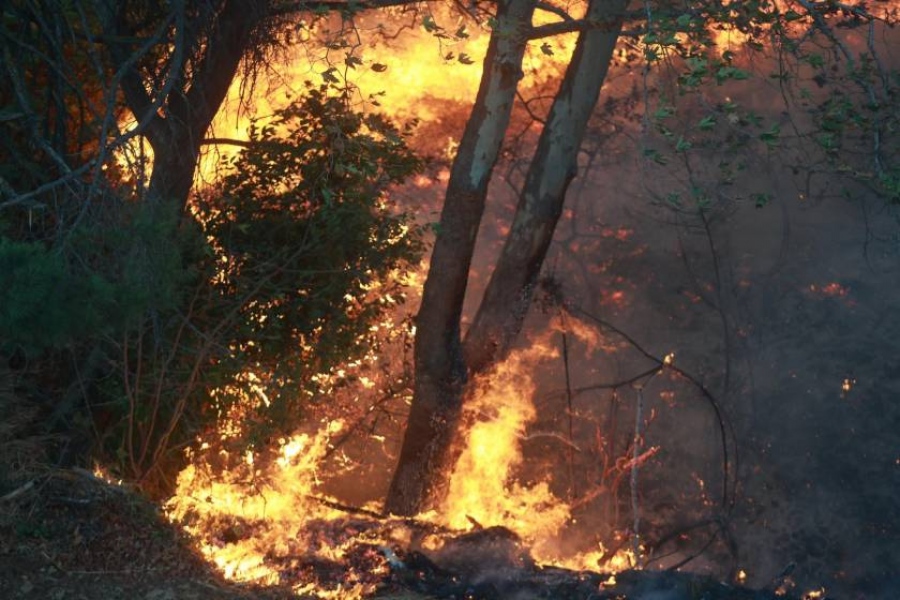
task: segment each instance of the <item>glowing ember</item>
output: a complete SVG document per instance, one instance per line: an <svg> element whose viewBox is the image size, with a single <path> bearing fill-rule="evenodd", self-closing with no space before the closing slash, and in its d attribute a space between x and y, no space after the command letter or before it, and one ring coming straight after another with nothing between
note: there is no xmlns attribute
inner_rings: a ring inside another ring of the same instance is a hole
<svg viewBox="0 0 900 600"><path fill-rule="evenodd" d="M849 293L849 289L837 282L833 282L820 286L812 284L808 287L812 293L828 297L844 297Z"/></svg>

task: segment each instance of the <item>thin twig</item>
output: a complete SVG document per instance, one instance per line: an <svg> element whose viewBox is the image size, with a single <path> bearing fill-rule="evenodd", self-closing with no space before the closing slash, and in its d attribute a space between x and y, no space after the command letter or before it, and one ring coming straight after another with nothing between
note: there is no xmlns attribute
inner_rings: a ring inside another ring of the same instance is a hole
<svg viewBox="0 0 900 600"><path fill-rule="evenodd" d="M0 498L0 502L10 501L16 498L25 494L34 487L34 480L31 480L11 492L8 493L1 497Z"/></svg>
<svg viewBox="0 0 900 600"><path fill-rule="evenodd" d="M567 412L568 439L570 444L567 452L569 483L569 500L578 495L574 471L574 453L572 449L574 445L573 424L573 396L570 371L568 345L568 340L564 324L564 329L562 333L562 353L565 377ZM563 312L563 324L565 322Z"/></svg>
<svg viewBox="0 0 900 600"><path fill-rule="evenodd" d="M566 305L570 314L578 314L611 331L625 340L636 350L657 365L648 374L667 369L685 379L700 391L701 395L711 406L718 424L723 455L722 468L723 473L722 506L729 509L734 506L735 497L729 494L729 481L732 475L732 469L730 463L732 458L728 448L728 431L734 436L733 426L730 421L725 418L724 413L714 395L694 376L666 360L658 357L646 350L643 346L622 330L601 318L594 315L574 305ZM733 459L737 464L736 450Z"/></svg>

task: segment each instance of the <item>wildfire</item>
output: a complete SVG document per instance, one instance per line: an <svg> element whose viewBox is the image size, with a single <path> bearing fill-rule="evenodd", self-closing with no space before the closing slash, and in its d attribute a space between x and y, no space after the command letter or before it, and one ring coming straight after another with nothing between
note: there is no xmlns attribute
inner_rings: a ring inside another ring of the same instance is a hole
<svg viewBox="0 0 900 600"><path fill-rule="evenodd" d="M223 429L212 434L178 477L176 492L166 506L167 516L197 539L201 552L230 579L275 584L286 560L295 571L305 562L341 560L353 541L346 536L322 532L346 522L346 514L314 500L320 488L319 466L343 423L326 420L321 430L279 439L276 445L236 456L222 449L222 442L238 434L245 416L239 406L234 416L223 421ZM449 18L447 13L437 17L454 35L436 37L427 27L385 40L377 26L363 18L358 21L359 44L312 53L308 47L256 81L251 114L241 106L245 82L235 82L213 127L213 136L226 142L209 145L200 162L197 186L218 178L220 165L248 135L251 117L264 118L290 101L293 88L322 76L350 84L361 107L383 111L398 120L441 121L445 102L467 105L476 94L490 31L487 26L466 26ZM569 517L568 508L550 493L547 481L529 488L510 479L521 460L518 438L536 414L530 402L534 384L516 372L550 351L538 344L530 350L516 355L485 385L486 392L471 405L477 422L471 433L470 444L452 480L454 504L445 509L440 525L467 530L473 519L485 525L505 524L528 540L553 536ZM555 75L552 67L566 64L575 39L572 35L546 46L534 45L527 59L527 85ZM264 388L250 372L246 378L248 407L266 398ZM363 583L350 583L330 592L341 598L361 596L367 588ZM335 392L335 381L348 378L346 371L317 375L321 389ZM304 36L313 47L317 38L328 36L328 22L317 28L304 28ZM315 590L320 597L329 593L325 585L306 584L293 590L299 594ZM421 273L408 274L405 284L420 290L425 266ZM448 131L445 153L452 158L456 132ZM366 375L357 379L364 391L378 384ZM383 531L375 536L381 544L390 542L390 533ZM431 187L435 181L421 179L413 185ZM385 332L397 327L391 319L382 326ZM370 356L361 361L374 365L379 357ZM376 572L383 559L369 569ZM377 43L377 53L368 50Z"/></svg>
<svg viewBox="0 0 900 600"><path fill-rule="evenodd" d="M548 482L544 481L527 487L513 479L513 473L522 461L520 442L526 427L537 415L531 399L534 395L535 384L527 374L538 362L557 357L557 350L549 345L549 335L524 349L514 352L509 359L476 385L480 392L468 408L475 423L469 433L464 451L452 476L446 504L440 512L440 518L449 526L456 529L469 529L473 520L483 526L502 525L514 531L523 538L541 542L534 547L535 559L546 558L547 548L541 545L550 541L570 518L569 508L550 491Z"/></svg>
<svg viewBox="0 0 900 600"><path fill-rule="evenodd" d="M347 424L341 419L324 419L319 429L278 438L274 444L235 455L224 450L221 441L237 434L242 424L238 414L204 442L178 477L176 492L166 505L166 515L196 539L201 552L231 580L281 584L283 571L301 572L313 565L345 563L351 552L366 571L344 573L341 584L330 588L308 578L293 591L337 598L361 597L373 590L375 576L384 572L392 556L391 545L409 537L396 522L354 522L331 501L322 502L322 463ZM535 367L560 357L553 339L563 329L589 347L613 351L594 329L574 320L553 326L526 347L513 352L505 362L473 385L477 391L467 402L469 429L461 456L451 477L446 502L435 514L418 516L444 528L463 531L478 527L503 526L527 541L536 561L580 569L595 569L600 565L615 571L640 564L640 557L628 548L614 553L599 545L584 553L561 555L557 536L573 522L572 508L552 491L549 477L532 483L517 479L522 462L522 441L538 414L533 402L537 385L533 377ZM478 86L489 31L458 26L453 40L437 42L431 31L421 30L395 40L378 42L377 61L366 52L377 37L376 29L360 28L360 44L335 54L297 57L280 68L277 76L262 77L253 108L257 115L273 114L290 95L290 84L321 76L338 64L354 86L360 103L368 103L398 119L442 120L442 102L470 103ZM567 63L575 36L555 40L552 48L536 42L528 55L525 86L536 85ZM237 81L229 94L229 102L212 127L217 138L247 139L248 115L238 109L243 84ZM201 162L198 184L216 179L219 159L229 152L227 145L211 146ZM253 402L266 402L265 387L249 372L244 382ZM328 394L335 393L336 381L346 379L347 371L320 374L317 381ZM715 39L726 48L743 40L736 31L719 31ZM845 296L847 290L836 283L810 291L829 296ZM633 234L630 229L604 229L603 236L626 242ZM356 378L364 392L377 389L380 383L366 374ZM448 158L456 151L454 131L441 138ZM626 292L616 291L605 300L616 307L627 303ZM421 287L423 270L409 275L408 284L417 289ZM379 356L369 356L349 370L378 363ZM411 184L420 189L435 182L422 176ZM659 448L649 448L636 462L650 459ZM377 327L390 332L398 321L388 320ZM675 355L666 354L664 364L673 365ZM446 183L446 171L437 180ZM318 32L306 31L311 40ZM845 379L844 392L852 385Z"/></svg>
<svg viewBox="0 0 900 600"><path fill-rule="evenodd" d="M212 125L213 137L224 142L208 144L199 167L198 184L216 181L224 160L233 155L241 142L246 141L252 118L264 118L289 103L305 81L330 81L353 89L351 101L363 109L380 111L401 122L413 120L434 125L444 123L447 104L467 107L476 95L482 74L482 66L490 35L489 23L464 22L447 7L434 7L435 13L428 26L408 29L401 35L386 35L382 22L383 16L358 18L355 23L358 42L345 47L324 42L334 31L327 21L318 26L304 28L304 42L296 53L274 64L272 71L257 75L252 102L247 99L247 81L237 80L232 84L223 107ZM530 43L523 65L525 76L520 88L526 90L557 78L567 63L574 48L576 34L555 37L552 42ZM455 131L445 137L444 158L452 158L458 143L453 136ZM538 12L534 25L539 25L558 19L551 14Z"/></svg>
<svg viewBox="0 0 900 600"><path fill-rule="evenodd" d="M215 438L204 443L177 478L177 491L165 506L167 517L180 525L196 540L201 553L230 579L273 585L284 583L284 573L302 574L328 564L345 564L339 583L318 581L312 573L292 584L295 594L314 592L320 597L359 598L371 593L393 556L393 544L408 545L414 536L400 520L374 519L355 521L333 501L322 499L322 464L334 441L347 427L341 420L322 421L320 429L279 438L274 446L230 454ZM516 479L523 461L521 445L538 412L532 402L537 385L532 376L538 366L559 357L554 341L563 327L559 321L529 345L512 353L508 359L478 382L467 410L472 423L462 454L451 477L446 503L439 511L417 517L419 522L429 521L443 530L461 531L498 526L514 531L526 543L536 561L579 569L596 569L601 565L613 570L634 567L638 559L628 551L610 552L600 544L584 553L561 555L557 536L573 521L570 506L552 492L549 479L528 483ZM585 324L572 319L565 323L565 331L588 347L603 347L600 335ZM228 428L240 427L240 419L232 419ZM230 431L216 433L223 438L235 434ZM378 507L367 507L368 514L375 514Z"/></svg>
<svg viewBox="0 0 900 600"><path fill-rule="evenodd" d="M240 581L257 581L270 584L277 583L277 573L266 567L266 555L288 554L297 543L287 532L303 531L306 521L334 516L334 512L309 499L317 481L317 467L325 452L330 435L340 430L342 423L332 422L315 435L301 434L278 440L279 450L273 460L259 462L255 453L249 452L230 469L212 472L211 459L226 462L235 459L222 450L203 461L198 457L178 475L178 491L166 505L166 513L169 518L180 523L198 541L201 552L221 569L225 576Z"/></svg>

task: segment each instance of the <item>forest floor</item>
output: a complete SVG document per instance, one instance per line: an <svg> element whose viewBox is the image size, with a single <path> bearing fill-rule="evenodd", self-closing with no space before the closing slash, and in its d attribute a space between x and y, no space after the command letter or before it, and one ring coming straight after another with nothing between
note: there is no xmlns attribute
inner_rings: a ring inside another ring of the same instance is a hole
<svg viewBox="0 0 900 600"><path fill-rule="evenodd" d="M41 478L39 483L21 488L24 493L14 498L4 497L0 523L0 598L7 600L203 600L269 600L315 596L299 596L287 586L252 586L228 582L192 548L189 540L163 517L155 504L128 490L104 482L81 470L57 471ZM451 564L463 570L448 571L440 556L435 556L437 563L422 554L397 549L407 564L376 576L382 579L370 597L382 600L432 600L456 598L495 600L513 598L572 600L585 598L630 600L650 597L677 600L700 597L712 600L772 600L775 594L727 586L707 577L681 573L630 571L617 574L620 581L605 587L609 575L536 567L518 542L510 544L504 528L493 528L452 540L457 547L466 547L466 553L454 553Z"/></svg>
<svg viewBox="0 0 900 600"><path fill-rule="evenodd" d="M92 600L96 599L161 600L201 599L222 600L254 598L267 599L287 596L278 590L249 588L226 581L191 548L189 541L164 519L154 504L130 491L92 479L89 474L76 471L61 471L43 477L18 498L6 501L0 512L0 597L9 600Z"/></svg>

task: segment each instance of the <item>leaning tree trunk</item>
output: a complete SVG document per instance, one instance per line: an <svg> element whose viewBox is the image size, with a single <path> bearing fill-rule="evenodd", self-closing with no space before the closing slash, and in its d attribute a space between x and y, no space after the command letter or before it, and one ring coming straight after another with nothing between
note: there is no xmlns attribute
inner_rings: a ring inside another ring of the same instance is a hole
<svg viewBox="0 0 900 600"><path fill-rule="evenodd" d="M601 87L606 77L623 21L622 16L628 0L592 0L587 17L595 26L580 35L570 62L550 110L528 170L512 225L473 322L466 335L464 347L465 358L470 374L481 373L505 357L519 332L533 296L533 291L560 216L569 184L577 173L577 159L588 121L597 103Z"/></svg>
<svg viewBox="0 0 900 600"><path fill-rule="evenodd" d="M596 103L621 27L626 0L592 0L588 15L596 27L582 33L539 141L509 235L464 346L460 342L461 311L476 236L484 207L488 181L507 127L524 49L524 40L505 33L513 25L527 30L535 2L503 2L489 49L481 88L455 161L417 322L414 398L399 461L386 501L387 512L410 515L435 506L440 500L454 459L453 443L459 433L466 378L484 371L505 355L521 327L536 280L558 220L566 190L576 171L576 160L588 119Z"/></svg>
<svg viewBox="0 0 900 600"><path fill-rule="evenodd" d="M399 460L386 500L385 510L394 514L413 515L429 507L440 497L450 460L450 450L462 411L462 397L467 374L461 346L460 319L476 237L484 209L488 186L508 125L518 83L522 75L521 66L536 0L507 0L499 2L497 20L488 48L480 88L454 162L416 324L414 397Z"/></svg>

